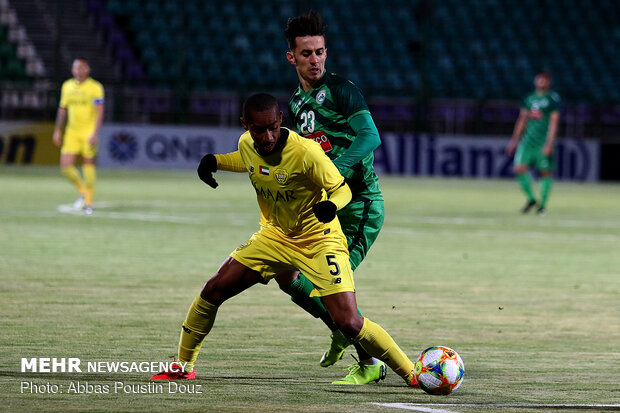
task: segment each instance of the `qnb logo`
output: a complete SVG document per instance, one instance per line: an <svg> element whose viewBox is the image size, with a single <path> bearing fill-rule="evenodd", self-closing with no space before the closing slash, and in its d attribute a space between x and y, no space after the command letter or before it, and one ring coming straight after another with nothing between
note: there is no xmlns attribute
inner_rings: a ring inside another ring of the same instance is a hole
<svg viewBox="0 0 620 413"><path fill-rule="evenodd" d="M135 136L128 132L122 132L114 133L109 142L108 148L111 158L122 163L135 159L138 151L138 142Z"/></svg>

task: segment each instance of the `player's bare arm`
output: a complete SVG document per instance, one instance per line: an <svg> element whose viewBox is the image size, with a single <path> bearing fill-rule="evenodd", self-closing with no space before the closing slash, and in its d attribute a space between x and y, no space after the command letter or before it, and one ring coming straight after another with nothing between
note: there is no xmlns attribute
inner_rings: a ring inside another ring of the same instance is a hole
<svg viewBox="0 0 620 413"><path fill-rule="evenodd" d="M526 125L528 114L528 110L523 108L520 112L519 116L515 124L511 140L509 142L506 148L506 154L510 156L514 155Z"/></svg>
<svg viewBox="0 0 620 413"><path fill-rule="evenodd" d="M67 109L59 106L58 110L57 115L53 137L53 141L55 145L59 147L62 146L62 131L66 123L67 117Z"/></svg>

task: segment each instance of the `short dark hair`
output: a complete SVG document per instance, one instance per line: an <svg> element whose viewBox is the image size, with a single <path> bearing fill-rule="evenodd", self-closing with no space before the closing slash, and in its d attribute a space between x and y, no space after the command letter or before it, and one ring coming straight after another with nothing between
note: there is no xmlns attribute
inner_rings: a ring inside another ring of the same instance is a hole
<svg viewBox="0 0 620 413"><path fill-rule="evenodd" d="M289 18L286 25L285 34L288 45L292 52L296 46L295 37L314 36L323 36L325 39L325 33L326 27L319 13L315 11L311 11L307 14L298 16L293 18Z"/></svg>
<svg viewBox="0 0 620 413"><path fill-rule="evenodd" d="M539 68L536 72L536 76L541 75L546 77L549 79L553 78L552 77L551 71L546 68Z"/></svg>
<svg viewBox="0 0 620 413"><path fill-rule="evenodd" d="M255 112L262 112L274 108L278 109L279 107L277 99L273 96L269 94L265 93L258 93L251 96L245 100L242 111L243 117L247 119L250 111Z"/></svg>

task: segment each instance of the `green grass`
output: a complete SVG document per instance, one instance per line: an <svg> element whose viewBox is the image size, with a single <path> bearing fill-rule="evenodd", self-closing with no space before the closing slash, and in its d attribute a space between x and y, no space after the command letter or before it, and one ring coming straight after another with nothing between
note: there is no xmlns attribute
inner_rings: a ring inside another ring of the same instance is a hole
<svg viewBox="0 0 620 413"><path fill-rule="evenodd" d="M205 342L196 367L203 394L114 394L114 383L147 384L149 374L37 374L20 372L21 357L77 357L85 361L166 361L175 353L180 325L191 300L228 254L258 228L258 211L252 189L245 176L217 173L220 188L211 191L187 171L100 171L94 217L59 213L57 207L73 202L74 192L54 168L1 168L0 173L0 403L3 411L216 411L324 412L399 411L369 403L453 403L458 405L436 407L459 412L498 411L497 407L457 406L472 403L612 404L620 401L620 186L555 183L547 217L517 213L524 200L513 181L489 181L381 178L386 204L386 221L380 237L355 275L359 306L368 317L384 326L412 359L430 344L454 347L466 362L466 375L461 390L447 397L433 397L409 388L392 371L381 384L356 387L330 386L352 359L349 355L334 367L322 369L317 362L329 343L328 330L297 307L272 283L250 289L221 306L214 329ZM69 385L76 382L111 386L109 394L66 394ZM21 383L56 384L66 391L62 394L33 394L20 392ZM501 411L540 411L533 408L505 408Z"/></svg>

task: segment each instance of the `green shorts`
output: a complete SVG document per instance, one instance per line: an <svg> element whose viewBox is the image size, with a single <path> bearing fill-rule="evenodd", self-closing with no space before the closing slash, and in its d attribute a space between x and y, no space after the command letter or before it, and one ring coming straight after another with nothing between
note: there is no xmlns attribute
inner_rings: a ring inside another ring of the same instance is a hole
<svg viewBox="0 0 620 413"><path fill-rule="evenodd" d="M365 257L371 246L377 238L384 221L384 215L385 213L383 200L372 200L360 197L354 199L346 206L337 213L342 229L346 237L349 251L349 258L352 270L355 270Z"/></svg>
<svg viewBox="0 0 620 413"><path fill-rule="evenodd" d="M553 157L544 155L541 148L536 149L523 145L519 145L516 151L514 159L514 165L526 165L534 168L539 171L550 171L554 169L554 164Z"/></svg>

